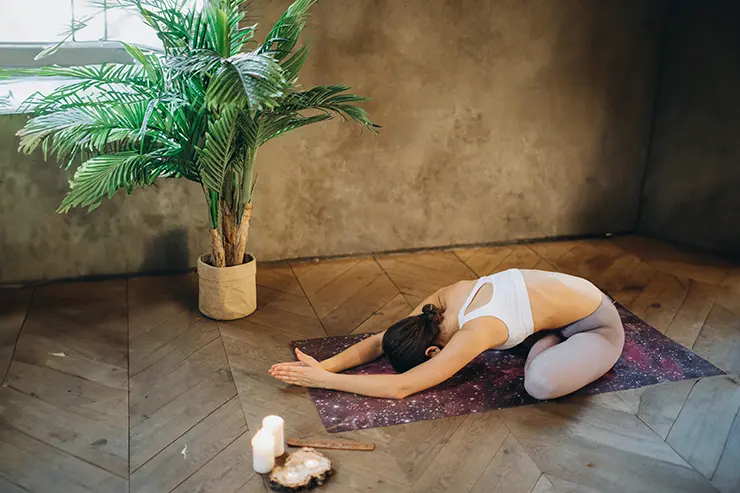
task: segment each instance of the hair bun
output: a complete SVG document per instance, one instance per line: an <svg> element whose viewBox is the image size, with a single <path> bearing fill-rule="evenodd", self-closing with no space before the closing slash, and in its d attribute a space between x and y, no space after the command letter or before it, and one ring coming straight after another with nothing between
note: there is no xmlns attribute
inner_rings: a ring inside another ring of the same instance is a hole
<svg viewBox="0 0 740 493"><path fill-rule="evenodd" d="M429 321L435 324L439 324L442 318L436 307L432 304L428 304L423 306L422 311L422 316Z"/></svg>

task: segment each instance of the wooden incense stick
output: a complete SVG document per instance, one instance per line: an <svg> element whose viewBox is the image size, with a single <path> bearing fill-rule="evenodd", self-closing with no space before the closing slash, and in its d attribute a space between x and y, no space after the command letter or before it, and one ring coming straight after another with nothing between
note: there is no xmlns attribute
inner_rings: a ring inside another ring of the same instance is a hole
<svg viewBox="0 0 740 493"><path fill-rule="evenodd" d="M325 440L311 440L289 439L285 442L292 447L309 447L319 449L351 450L356 451L371 451L375 450L375 444L370 442L354 442Z"/></svg>

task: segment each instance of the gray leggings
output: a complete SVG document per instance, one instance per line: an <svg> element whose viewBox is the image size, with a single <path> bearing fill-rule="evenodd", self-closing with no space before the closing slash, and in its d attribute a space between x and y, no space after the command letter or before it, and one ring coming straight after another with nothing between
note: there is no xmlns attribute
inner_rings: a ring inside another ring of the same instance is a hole
<svg viewBox="0 0 740 493"><path fill-rule="evenodd" d="M600 305L591 315L566 326L536 342L530 351L525 366L525 388L530 395L541 400L548 400L569 394L596 380L609 371L620 357L624 343L624 329L614 303L604 294Z"/></svg>

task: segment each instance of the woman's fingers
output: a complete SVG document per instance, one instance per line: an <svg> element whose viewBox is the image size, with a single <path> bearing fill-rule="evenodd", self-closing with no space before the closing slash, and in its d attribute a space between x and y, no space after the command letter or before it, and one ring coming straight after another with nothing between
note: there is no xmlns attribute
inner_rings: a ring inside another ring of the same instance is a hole
<svg viewBox="0 0 740 493"><path fill-rule="evenodd" d="M285 362L277 363L271 366L271 369L278 367L287 366L300 366L304 364L300 361L297 361L293 362Z"/></svg>
<svg viewBox="0 0 740 493"><path fill-rule="evenodd" d="M280 366L301 366L303 362L299 361L295 361L293 362L283 362L272 365L272 369L273 368Z"/></svg>
<svg viewBox="0 0 740 493"><path fill-rule="evenodd" d="M317 366L321 364L314 358L304 353L297 348L296 348L295 352L299 360L304 363L310 366Z"/></svg>

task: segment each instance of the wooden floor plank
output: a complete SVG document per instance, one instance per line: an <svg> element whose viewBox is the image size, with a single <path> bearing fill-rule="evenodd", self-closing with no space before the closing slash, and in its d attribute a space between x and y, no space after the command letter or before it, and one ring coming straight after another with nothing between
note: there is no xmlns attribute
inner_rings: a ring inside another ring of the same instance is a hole
<svg viewBox="0 0 740 493"><path fill-rule="evenodd" d="M708 478L712 478L717 467L734 420L740 408L740 385L727 377L715 377L701 380L693 388L666 440L668 444L681 454L691 465Z"/></svg>
<svg viewBox="0 0 740 493"><path fill-rule="evenodd" d="M480 248L472 255L466 259L466 264L479 276L485 276L511 268L531 269L542 259L531 249L525 245L515 245L513 246L489 247Z"/></svg>
<svg viewBox="0 0 740 493"><path fill-rule="evenodd" d="M4 424L0 424L0 476L5 478L7 482L0 481L0 491L11 493L15 491L29 491L35 493L96 493L100 492L123 493L128 491L128 484L127 480L36 440ZM5 488L9 483L11 488Z"/></svg>
<svg viewBox="0 0 740 493"><path fill-rule="evenodd" d="M569 274L583 277L590 280L601 289L607 289L606 282L601 279L606 275L626 254L618 248L614 247L612 243L605 241L585 241L579 242L566 253L553 263L560 271Z"/></svg>
<svg viewBox="0 0 740 493"><path fill-rule="evenodd" d="M493 273L498 266L511 255L512 251L511 247L503 246L498 247L483 247L475 249L464 255L464 261L477 276L484 276Z"/></svg>
<svg viewBox="0 0 740 493"><path fill-rule="evenodd" d="M184 433L236 395L236 391L230 369L222 367L207 378L147 416L145 420L136 422L130 429L130 470L134 471Z"/></svg>
<svg viewBox="0 0 740 493"><path fill-rule="evenodd" d="M666 438L685 403L691 390L697 382L693 380L685 380L678 382L672 382L647 388L641 393L637 416L662 438Z"/></svg>
<svg viewBox="0 0 740 493"><path fill-rule="evenodd" d="M470 414L451 437L414 485L414 492L447 492L452 491L465 493L471 490L509 434L508 430L495 413ZM480 490L493 492L493 488Z"/></svg>
<svg viewBox="0 0 740 493"><path fill-rule="evenodd" d="M674 317L667 329L665 335L688 348L692 348L715 302L712 296L704 290L700 284L692 281L688 290L687 296Z"/></svg>
<svg viewBox="0 0 740 493"><path fill-rule="evenodd" d="M604 493L604 491L582 485L577 484L552 475L546 475L546 476L555 489L557 493Z"/></svg>
<svg viewBox="0 0 740 493"><path fill-rule="evenodd" d="M313 403L309 398L307 389L283 386L279 386L273 382L269 384L255 378L248 372L238 367L233 367L232 371L245 418L250 430L259 430L262 420L265 416L276 413L285 419L285 433L286 437L300 438L325 431L318 417L317 411Z"/></svg>
<svg viewBox="0 0 740 493"><path fill-rule="evenodd" d="M617 392L609 392L611 393L598 394L587 396L571 397L566 400L570 404L576 404L584 406L599 406L614 410L631 414L636 414L637 410L620 398Z"/></svg>
<svg viewBox="0 0 740 493"><path fill-rule="evenodd" d="M39 366L46 366L62 372L90 380L109 387L126 390L128 386L128 372L125 361L121 361L117 356L106 358L102 348L96 349L84 345L90 342L87 335L85 342L76 343L79 336L72 335L47 337L32 333L29 329L29 333L24 333L18 343L15 356L16 360ZM26 327L32 329L37 321L27 321ZM105 338L100 335L100 343L104 342Z"/></svg>
<svg viewBox="0 0 740 493"><path fill-rule="evenodd" d="M635 300L631 307L632 311L638 316L662 332L666 331L686 298L690 282L665 273L657 273L655 277Z"/></svg>
<svg viewBox="0 0 740 493"><path fill-rule="evenodd" d="M324 286L307 296L316 313L320 318L324 318L347 301L353 296L383 275L382 270L372 258L367 258L359 261Z"/></svg>
<svg viewBox="0 0 740 493"><path fill-rule="evenodd" d="M418 422L399 426L394 429L395 437L389 446L389 451L396 459L407 480L412 483L418 480L426 470L440 451L446 444L465 420L465 416L446 418L429 421Z"/></svg>
<svg viewBox="0 0 740 493"><path fill-rule="evenodd" d="M558 493L558 492L547 477L546 475L542 474L539 479L537 483L531 493Z"/></svg>
<svg viewBox="0 0 740 493"><path fill-rule="evenodd" d="M153 387L166 378L171 378L172 373L185 364L192 366L191 359L198 360L219 355L218 329L214 334L213 328L210 321L201 321L194 326L177 341L173 341L172 350L168 352L164 351L160 358L150 365L130 377L131 392L134 396L133 405L138 402L138 395Z"/></svg>
<svg viewBox="0 0 740 493"><path fill-rule="evenodd" d="M427 271L436 272L441 275L450 276L460 279L465 279L469 278L474 274L470 268L456 255L452 252L446 251L431 251L427 252L417 252L409 255L404 253L394 256L408 264L414 265Z"/></svg>
<svg viewBox="0 0 740 493"><path fill-rule="evenodd" d="M274 338L263 337L253 343L248 342L243 339L235 338L224 335L224 341L230 366L233 370L240 369L249 373L252 377L269 384L276 385L277 381L268 374L269 367L277 363L295 360L295 356L289 346L289 342L282 343L279 349L275 347Z"/></svg>
<svg viewBox="0 0 740 493"><path fill-rule="evenodd" d="M535 270L539 270L553 272L558 272L558 270L552 263L547 260L543 259L542 259L532 268Z"/></svg>
<svg viewBox="0 0 740 493"><path fill-rule="evenodd" d="M127 437L120 433L120 429L108 426L101 422L85 418L78 414L55 407L37 398L26 395L7 386L0 391L0 422L42 442L50 445L119 476L124 479L128 474L127 445Z"/></svg>
<svg viewBox="0 0 740 493"><path fill-rule="evenodd" d="M130 400L130 421L132 427L145 420L158 409L196 385L227 364L227 360L221 340L216 339L196 352L169 373L164 372L153 385L150 380L136 378L145 373L144 371L131 379ZM157 365L151 366L153 372L157 369Z"/></svg>
<svg viewBox="0 0 740 493"><path fill-rule="evenodd" d="M730 374L736 375L740 374L740 316L718 304L714 304L693 346L693 350L698 354Z"/></svg>
<svg viewBox="0 0 740 493"><path fill-rule="evenodd" d="M345 335L351 333L378 310L384 306L400 293L396 287L386 275L381 274L374 281L351 296L343 304L320 320L328 335Z"/></svg>
<svg viewBox="0 0 740 493"><path fill-rule="evenodd" d="M377 310L352 332L353 334L368 333L373 333L380 332L386 329L396 322L408 316L410 312L414 309L408 302L404 296L399 293L385 305Z"/></svg>
<svg viewBox="0 0 740 493"><path fill-rule="evenodd" d="M258 307L262 308L268 306L297 315L306 316L316 316L309 301L302 293L298 294L290 293L276 290L266 287L257 285L257 299Z"/></svg>
<svg viewBox="0 0 740 493"><path fill-rule="evenodd" d="M653 239L636 236L616 237L613 242L624 250L633 253L659 270L676 276L716 285L720 284L732 267L730 263L723 259L709 254L696 252L686 248L682 248Z"/></svg>
<svg viewBox="0 0 740 493"><path fill-rule="evenodd" d="M509 433L502 445L478 480L472 491L476 493L528 493L533 490L542 474L537 466L513 435Z"/></svg>
<svg viewBox="0 0 740 493"><path fill-rule="evenodd" d="M15 347L18 336L27 313L33 291L31 288L22 289L0 288L0 380L5 376L10 365L11 357Z"/></svg>
<svg viewBox="0 0 740 493"><path fill-rule="evenodd" d="M113 342L126 342L127 323L126 292L126 279L112 279L96 282L62 282L36 287L27 318L52 323L48 330L54 330L57 323L73 327L94 327L98 333L104 332Z"/></svg>
<svg viewBox="0 0 740 493"><path fill-rule="evenodd" d="M232 493L240 491L256 478L260 487L256 490L264 493L261 478L252 469L252 458L251 435L250 431L246 431L207 463L174 489L172 493Z"/></svg>
<svg viewBox="0 0 740 493"><path fill-rule="evenodd" d="M156 329L149 332L136 340L131 340L129 346L129 374L133 376L146 369L165 357L172 361L175 353L185 358L218 337L218 328L216 322L194 315L190 312L183 312ZM165 327L177 327L174 337L165 334ZM149 334L157 334L157 340L152 340Z"/></svg>
<svg viewBox="0 0 740 493"><path fill-rule="evenodd" d="M528 247L532 249L540 257L552 263L556 262L579 243L576 241L547 241L543 242L537 242L529 243Z"/></svg>
<svg viewBox="0 0 740 493"><path fill-rule="evenodd" d="M237 398L233 398L167 447L130 476L131 493L158 493L169 492L191 476L233 442L248 430Z"/></svg>
<svg viewBox="0 0 740 493"><path fill-rule="evenodd" d="M31 491L27 489L13 483L6 479L2 475L2 471L0 471L0 490L4 493L26 493ZM4 452L0 451L0 456ZM2 445L0 445L0 449L2 449Z"/></svg>
<svg viewBox="0 0 740 493"><path fill-rule="evenodd" d="M269 329L275 330L294 335L300 338L325 337L326 334L318 319L312 314L311 316L300 315L279 309L272 305L259 308L249 318L250 322L264 326Z"/></svg>
<svg viewBox="0 0 740 493"><path fill-rule="evenodd" d="M293 270L287 262L279 262L278 263L262 264L258 265L256 276L256 285L263 286L275 290L298 295L303 295L303 291L298 280L294 274Z"/></svg>
<svg viewBox="0 0 740 493"><path fill-rule="evenodd" d="M131 339L134 339L160 325L175 316L183 312L197 313L197 274L192 273L176 276L144 277L129 279L128 284L128 314Z"/></svg>
<svg viewBox="0 0 740 493"><path fill-rule="evenodd" d="M289 262L305 293L310 296L318 291L358 264L361 260L357 258L352 258L348 259L325 260L313 262L311 261L299 262Z"/></svg>
<svg viewBox="0 0 740 493"><path fill-rule="evenodd" d="M740 491L740 459L740 411L737 412L733 425L730 431L718 465L712 478L712 484L722 493L735 493Z"/></svg>
<svg viewBox="0 0 740 493"><path fill-rule="evenodd" d="M562 478L573 483L606 492L679 492L694 493L715 491L709 481L694 470L663 441L634 416L604 408L575 406L560 404L546 404L499 411L504 422L542 472Z"/></svg>
<svg viewBox="0 0 740 493"><path fill-rule="evenodd" d="M467 268L458 266L452 271L431 268L414 261L413 254L378 256L376 260L412 306L416 306L425 298L441 288L462 280L475 278L475 274ZM430 256L425 262L430 262Z"/></svg>
<svg viewBox="0 0 740 493"><path fill-rule="evenodd" d="M264 482L262 476L256 475L234 493L267 493L272 490L267 487ZM221 490L214 490L213 493L221 493ZM203 490L202 493L209 493L209 490ZM201 493L201 491L196 492Z"/></svg>
<svg viewBox="0 0 740 493"><path fill-rule="evenodd" d="M127 406L128 394L126 390L108 387L99 383L72 375L65 374L51 368L28 364L21 361L14 361L7 382L8 386L29 396L37 398L56 407L81 416L87 419L103 423L112 429L118 429L124 437L128 431L128 411Z"/></svg>

